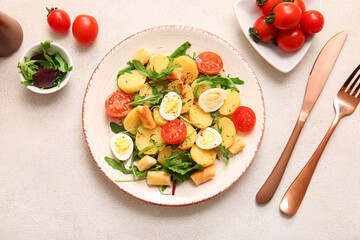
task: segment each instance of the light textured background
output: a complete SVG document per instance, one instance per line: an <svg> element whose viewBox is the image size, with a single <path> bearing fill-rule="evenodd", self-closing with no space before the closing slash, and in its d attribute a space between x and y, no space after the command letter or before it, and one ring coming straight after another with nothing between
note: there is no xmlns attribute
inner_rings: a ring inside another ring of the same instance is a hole
<svg viewBox="0 0 360 240"><path fill-rule="evenodd" d="M23 27L24 39L20 50L8 58L0 58L0 240L19 239L360 239L360 185L359 142L360 138L359 109L352 115L342 120L329 142L315 173L303 203L296 216L289 218L280 213L278 206L283 194L314 151L331 123L334 113L332 106L333 99L344 80L360 62L360 20L359 16L360 2L356 0L323 0L323 13L326 19L324 30L316 36L308 53L295 69L287 74L280 73L261 58L245 38L235 17L233 0L219 1L200 0L164 1L126 0L78 1L1 0L1 10L17 19ZM84 91L93 70L104 55L123 38L146 28L169 24L178 24L198 27L220 36L238 48L252 66L261 84L265 101L267 118L264 138L256 159L245 175L230 189L214 199L193 206L174 208L154 206L132 198L121 191L106 179L92 160L83 137L81 121L81 110ZM300 109L309 73L318 53L330 37L342 30L349 31L349 36L325 87L304 128L279 188L270 204L262 206L255 204L255 196L278 159L291 133ZM75 69L70 82L65 88L55 94L44 96L33 93L20 84L16 66L21 54L29 45L51 38L67 48L72 55ZM47 26L45 6L56 6L67 11L73 20L79 14L90 14L97 18L100 28L98 39L92 46L87 47L77 44L71 33L61 35L54 32Z"/></svg>

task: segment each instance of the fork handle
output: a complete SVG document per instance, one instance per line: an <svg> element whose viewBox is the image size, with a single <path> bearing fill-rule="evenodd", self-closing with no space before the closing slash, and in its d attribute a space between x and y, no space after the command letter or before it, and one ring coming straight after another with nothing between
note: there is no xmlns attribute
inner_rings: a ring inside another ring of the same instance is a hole
<svg viewBox="0 0 360 240"><path fill-rule="evenodd" d="M293 216L297 211L300 206L303 199L305 195L316 167L323 152L329 140L341 117L339 114L336 114L332 124L323 139L314 153L305 166L291 185L288 189L280 203L280 209L285 215Z"/></svg>
<svg viewBox="0 0 360 240"><path fill-rule="evenodd" d="M256 196L256 201L259 203L266 203L270 201L278 187L288 163L294 148L304 124L307 116L300 115L292 133L285 148L276 165L266 181L262 187L259 191Z"/></svg>

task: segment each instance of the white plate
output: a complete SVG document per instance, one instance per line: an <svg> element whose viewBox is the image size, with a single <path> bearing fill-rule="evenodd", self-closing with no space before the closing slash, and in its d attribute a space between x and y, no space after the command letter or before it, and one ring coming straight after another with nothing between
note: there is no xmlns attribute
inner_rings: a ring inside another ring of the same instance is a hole
<svg viewBox="0 0 360 240"><path fill-rule="evenodd" d="M135 34L123 40L106 54L94 71L86 89L83 105L83 129L88 147L96 163L107 178L123 191L136 198L146 202L159 205L174 206L189 205L207 200L226 190L240 178L248 168L253 160L260 145L264 131L265 119L265 113L263 97L260 85L255 74L243 56L232 46L222 39L208 32L195 28L183 26L162 26L145 30ZM226 168L223 161L217 161L217 168L215 178L197 187L191 180L177 184L175 196L167 195L162 195L156 187L149 187L145 181L116 183L114 179L131 179L132 175L126 175L110 167L104 160L105 156L113 157L110 147L110 139L113 134L108 123L116 120L107 116L104 106L105 99L117 89L116 77L119 70L125 67L127 61L131 60L134 53L140 48L144 48L153 55L158 54L170 55L173 51L185 41L189 41L192 45L188 53L199 53L206 50L216 52L223 58L225 72L233 77L237 76L244 80L245 84L239 87L242 104L251 107L257 115L257 121L254 130L249 134L243 136L247 144L246 148L240 153L232 157Z"/></svg>
<svg viewBox="0 0 360 240"><path fill-rule="evenodd" d="M312 40L314 36L306 35L306 39L304 45L301 49L297 51L292 53L288 53L281 50L269 42L267 43L255 43L249 35L248 30L261 15L261 13L257 10L256 5L254 0L240 0L235 3L235 12L239 23L243 32L250 43L261 56L269 63L275 68L282 72L286 73L292 70L301 60L309 49ZM321 10L321 0L316 0L308 1L304 0L307 10Z"/></svg>

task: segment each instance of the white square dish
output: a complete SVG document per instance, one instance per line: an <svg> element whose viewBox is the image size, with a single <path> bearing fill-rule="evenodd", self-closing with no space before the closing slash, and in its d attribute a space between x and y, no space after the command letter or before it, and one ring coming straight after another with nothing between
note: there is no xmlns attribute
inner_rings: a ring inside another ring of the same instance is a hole
<svg viewBox="0 0 360 240"><path fill-rule="evenodd" d="M261 15L261 13L256 9L256 0L240 0L236 2L234 7L237 18L243 32L250 43L261 56L270 64L275 68L280 71L284 73L290 72L301 60L304 56L308 50L311 44L312 40L314 36L306 35L306 39L303 47L299 50L295 52L289 53L283 51L269 42L265 43L255 43L249 35L248 30ZM307 10L314 10L321 11L321 0L314 0L312 1L304 1Z"/></svg>

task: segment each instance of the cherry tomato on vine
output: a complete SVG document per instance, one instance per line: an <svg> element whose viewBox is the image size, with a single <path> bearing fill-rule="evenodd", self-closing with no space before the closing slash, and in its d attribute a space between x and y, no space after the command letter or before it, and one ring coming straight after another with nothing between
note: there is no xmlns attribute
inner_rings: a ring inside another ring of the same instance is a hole
<svg viewBox="0 0 360 240"><path fill-rule="evenodd" d="M254 27L249 28L249 33L252 38L255 42L266 42L270 41L276 37L278 30L271 24L267 24L265 20L265 16L262 16L256 20L253 26Z"/></svg>
<svg viewBox="0 0 360 240"><path fill-rule="evenodd" d="M236 129L241 132L247 132L251 131L254 127L256 122L256 116L254 112L251 108L244 106L239 106L235 111L232 117L232 120L234 124Z"/></svg>
<svg viewBox="0 0 360 240"><path fill-rule="evenodd" d="M299 6L303 14L306 10L306 6L304 2L302 1L304 0L294 0L293 3Z"/></svg>
<svg viewBox="0 0 360 240"><path fill-rule="evenodd" d="M176 119L175 119L166 123L161 129L161 135L165 142L169 143L170 144L178 144L182 142L185 138L187 134L187 129L185 124L182 120Z"/></svg>
<svg viewBox="0 0 360 240"><path fill-rule="evenodd" d="M256 0L256 4L257 8L263 15L267 16L269 15L272 8L277 4L283 2L280 0Z"/></svg>
<svg viewBox="0 0 360 240"><path fill-rule="evenodd" d="M286 52L293 52L298 50L304 45L305 39L305 35L303 31L298 27L294 28L296 29L292 29L284 31L280 31L276 39L278 47L282 50Z"/></svg>
<svg viewBox="0 0 360 240"><path fill-rule="evenodd" d="M273 10L274 16L269 15L269 19L273 20L273 23L276 28L280 30L287 30L292 29L299 25L302 16L302 12L299 6L293 3L289 2L284 2L275 6Z"/></svg>
<svg viewBox="0 0 360 240"><path fill-rule="evenodd" d="M308 34L313 34L317 33L321 31L324 25L324 19L323 15L319 12L315 10L310 10L303 13L302 19L300 24L303 31Z"/></svg>
<svg viewBox="0 0 360 240"><path fill-rule="evenodd" d="M70 28L71 22L69 15L63 10L55 8L50 8L52 9L47 8L48 12L47 19L47 21L49 25L55 32L60 33L64 33L68 32L69 28Z"/></svg>
<svg viewBox="0 0 360 240"><path fill-rule="evenodd" d="M83 45L89 45L93 43L96 40L99 28L96 20L94 17L87 15L80 15L75 18L75 19L73 23L72 30L74 36L78 43L82 44Z"/></svg>
<svg viewBox="0 0 360 240"><path fill-rule="evenodd" d="M220 56L217 54L213 52L201 52L196 58L196 64L199 71L205 74L212 75L214 75L220 72L223 67L223 62Z"/></svg>
<svg viewBox="0 0 360 240"><path fill-rule="evenodd" d="M115 118L122 118L124 117L131 111L132 107L131 105L127 105L131 102L131 99L129 95L123 92L117 91L115 91L106 99L105 104L106 111L109 116Z"/></svg>

